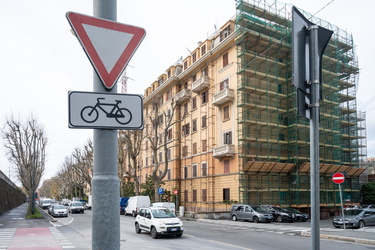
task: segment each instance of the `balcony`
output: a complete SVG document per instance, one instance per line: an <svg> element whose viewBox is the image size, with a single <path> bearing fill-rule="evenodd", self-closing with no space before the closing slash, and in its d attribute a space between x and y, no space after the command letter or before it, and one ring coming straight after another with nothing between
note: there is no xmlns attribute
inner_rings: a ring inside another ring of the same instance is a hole
<svg viewBox="0 0 375 250"><path fill-rule="evenodd" d="M195 81L192 85L192 91L196 93L197 93L210 86L210 78L207 76L202 76L202 77Z"/></svg>
<svg viewBox="0 0 375 250"><path fill-rule="evenodd" d="M217 93L214 94L213 99L212 105L213 104L214 105L219 106L223 104L228 102L233 101L234 97L234 91L235 90L226 88L221 91Z"/></svg>
<svg viewBox="0 0 375 250"><path fill-rule="evenodd" d="M234 145L232 144L225 144L225 145L217 147L213 149L213 157L215 158L219 158L227 156L230 156L234 158L235 152Z"/></svg>
<svg viewBox="0 0 375 250"><path fill-rule="evenodd" d="M178 103L182 103L186 101L191 98L191 90L189 89L183 89L183 90L176 94L175 99L177 104Z"/></svg>

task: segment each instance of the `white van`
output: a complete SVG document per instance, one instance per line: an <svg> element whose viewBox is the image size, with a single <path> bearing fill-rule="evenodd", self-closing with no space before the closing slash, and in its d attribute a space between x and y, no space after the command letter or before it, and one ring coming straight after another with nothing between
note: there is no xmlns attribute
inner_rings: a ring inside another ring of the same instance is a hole
<svg viewBox="0 0 375 250"><path fill-rule="evenodd" d="M133 217L137 216L139 209L145 207L149 207L150 205L150 200L149 196L134 196L129 198L127 207L125 209L125 215L131 214Z"/></svg>
<svg viewBox="0 0 375 250"><path fill-rule="evenodd" d="M163 207L169 209L173 214L177 214L175 212L175 204L172 202L159 202L155 203L152 203L150 207Z"/></svg>

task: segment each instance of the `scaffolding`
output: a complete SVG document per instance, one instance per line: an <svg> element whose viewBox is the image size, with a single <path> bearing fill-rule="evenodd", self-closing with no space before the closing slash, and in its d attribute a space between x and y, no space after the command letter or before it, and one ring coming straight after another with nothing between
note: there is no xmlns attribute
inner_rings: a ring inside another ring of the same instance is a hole
<svg viewBox="0 0 375 250"><path fill-rule="evenodd" d="M310 205L309 190L310 186L309 173L310 149L309 120L296 114L295 89L292 84L291 26L292 6L277 1L255 0L237 0L236 5L237 12L235 21L237 35L236 39L238 74L237 104L238 118L238 138L240 165L240 200L247 203L266 203L301 207ZM330 178L333 171L341 170L347 172L347 180L344 189L346 197L352 202L359 202L359 187L358 176L365 170L360 167L360 163L366 156L365 114L357 111L356 96L359 69L352 35L329 23L312 16L307 12L300 10L311 22L335 31L323 55L322 77L323 99L320 104L320 149L321 203L331 207L339 204L335 188Z"/></svg>

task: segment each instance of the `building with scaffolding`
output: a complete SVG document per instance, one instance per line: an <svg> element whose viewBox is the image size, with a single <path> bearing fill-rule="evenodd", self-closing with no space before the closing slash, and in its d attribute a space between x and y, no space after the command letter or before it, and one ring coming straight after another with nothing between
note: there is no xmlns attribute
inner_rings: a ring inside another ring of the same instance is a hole
<svg viewBox="0 0 375 250"><path fill-rule="evenodd" d="M206 40L198 43L197 48L188 56L180 60L169 68L145 91L144 102L145 132L149 139L144 141L140 161L139 177L141 182L154 173L155 165L161 166L154 174L162 174L163 167L168 163L164 180L166 191L179 190L179 202L187 212L200 213L226 211L231 202L258 204L271 204L296 207L308 211L310 203L310 165L309 120L297 114L295 89L292 85L291 5L269 0L236 0L237 15ZM365 113L356 109L356 92L359 70L352 36L335 26L300 10L311 22L335 31L324 53L322 71L323 100L320 104L320 193L322 218L333 214L340 203L337 186L332 182L331 175L336 172L346 173L346 180L343 185L344 197L347 203L356 203L360 202L359 189L359 176L365 169L360 166L366 155L366 140ZM156 150L151 150L151 144L158 145Z"/></svg>

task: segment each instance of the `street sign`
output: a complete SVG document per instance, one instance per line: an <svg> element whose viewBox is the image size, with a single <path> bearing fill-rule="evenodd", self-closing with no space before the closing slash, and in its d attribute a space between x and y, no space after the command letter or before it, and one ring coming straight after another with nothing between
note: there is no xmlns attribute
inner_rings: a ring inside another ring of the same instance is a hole
<svg viewBox="0 0 375 250"><path fill-rule="evenodd" d="M158 191L159 194L163 194L164 192L164 188L159 188Z"/></svg>
<svg viewBox="0 0 375 250"><path fill-rule="evenodd" d="M144 29L139 27L129 25L72 12L67 12L66 16L73 30L95 70L104 85L107 89L111 89L115 84L144 37L146 33Z"/></svg>
<svg viewBox="0 0 375 250"><path fill-rule="evenodd" d="M174 195L178 195L178 189L175 189L174 191Z"/></svg>
<svg viewBox="0 0 375 250"><path fill-rule="evenodd" d="M141 95L129 94L104 93L86 92L77 92L71 91L68 93L69 115L69 128L91 128L137 130L143 129L143 100Z"/></svg>
<svg viewBox="0 0 375 250"><path fill-rule="evenodd" d="M334 175L333 173L332 179L334 183L339 184L343 183L345 179L345 176L341 173L335 173Z"/></svg>

